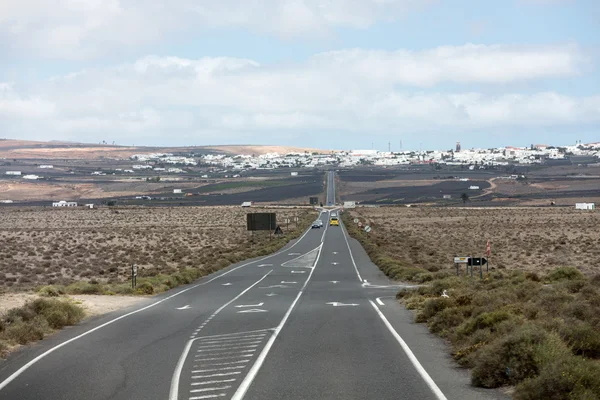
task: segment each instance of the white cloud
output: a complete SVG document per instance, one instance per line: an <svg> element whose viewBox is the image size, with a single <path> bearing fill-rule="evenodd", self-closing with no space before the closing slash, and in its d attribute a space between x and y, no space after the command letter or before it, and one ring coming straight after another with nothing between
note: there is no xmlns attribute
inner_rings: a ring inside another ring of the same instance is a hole
<svg viewBox="0 0 600 400"><path fill-rule="evenodd" d="M81 59L113 53L121 49L159 42L169 34L178 31L196 32L205 28L240 27L285 37L321 37L337 27L365 28L380 20L395 20L408 12L428 4L433 0L274 0L249 1L229 0L179 0L174 2L165 0L61 0L56 1L38 0L7 0L0 2L0 37L7 37L4 45L14 51L34 52L39 56L73 59Z"/></svg>
<svg viewBox="0 0 600 400"><path fill-rule="evenodd" d="M399 51L394 52L351 50L318 54L304 63L293 65L262 65L252 60L232 58L205 58L194 60L172 57L149 56L132 63L109 68L88 70L49 80L33 91L11 84L0 84L0 124L4 129L3 136L20 137L36 132L37 139L43 131L46 139L113 140L129 143L163 137L163 142L192 140L197 143L256 141L250 134L263 135L331 131L368 134L374 132L409 130L421 132L507 127L572 126L600 123L600 96L572 97L549 91L531 94L508 93L491 95L486 89L495 85L577 74L584 60L577 48L522 48L466 45L458 47L442 47L421 52ZM481 92L456 91L448 93L435 89L435 84L446 83L477 83Z"/></svg>

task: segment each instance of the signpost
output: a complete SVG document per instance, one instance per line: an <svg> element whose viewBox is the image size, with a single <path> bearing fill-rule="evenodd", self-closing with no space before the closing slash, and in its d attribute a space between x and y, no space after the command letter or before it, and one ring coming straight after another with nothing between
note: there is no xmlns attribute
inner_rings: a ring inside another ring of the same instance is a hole
<svg viewBox="0 0 600 400"><path fill-rule="evenodd" d="M131 268L132 280L132 289L136 289L135 288L137 284L137 278L138 268L136 264L133 264Z"/></svg>

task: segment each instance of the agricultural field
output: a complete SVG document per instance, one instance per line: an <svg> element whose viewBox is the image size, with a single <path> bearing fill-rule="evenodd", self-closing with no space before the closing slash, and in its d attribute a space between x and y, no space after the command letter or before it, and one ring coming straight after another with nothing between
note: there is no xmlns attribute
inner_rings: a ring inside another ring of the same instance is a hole
<svg viewBox="0 0 600 400"><path fill-rule="evenodd" d="M600 213L569 208L482 208L388 207L368 208L351 209L351 215L372 226L371 238L387 253L393 255L405 265L423 268L432 271L453 267L452 259L454 255L463 256L482 256L485 251L487 239L491 240L492 248L491 267L495 269L534 271L543 273L561 266L575 267L587 275L600 274L600 229Z"/></svg>
<svg viewBox="0 0 600 400"><path fill-rule="evenodd" d="M0 291L12 288L26 288L43 285L66 285L74 282L111 283L125 282L129 276L131 263L139 266L141 276L152 276L158 274L171 274L186 268L191 268L210 271L224 267L240 259L253 256L251 239L255 242L254 246L270 241L266 232L255 232L253 240L246 228L246 212L276 212L278 220L284 231L289 232L297 228L292 217L299 217L299 226L304 227L314 216L313 210L304 208L244 209L237 207L108 207L95 209L7 208L0 208L0 245L3 255L0 261ZM288 226L282 221L289 216L292 221Z"/></svg>

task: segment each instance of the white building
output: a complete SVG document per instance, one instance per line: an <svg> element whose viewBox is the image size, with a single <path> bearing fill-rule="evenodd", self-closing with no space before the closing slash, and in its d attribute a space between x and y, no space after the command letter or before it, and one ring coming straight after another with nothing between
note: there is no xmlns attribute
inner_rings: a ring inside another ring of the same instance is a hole
<svg viewBox="0 0 600 400"><path fill-rule="evenodd" d="M595 208L595 203L576 203L576 209L589 210L594 210Z"/></svg>
<svg viewBox="0 0 600 400"><path fill-rule="evenodd" d="M62 200L58 202L53 202L52 205L54 207L77 207L79 203L75 202L69 202Z"/></svg>
<svg viewBox="0 0 600 400"><path fill-rule="evenodd" d="M37 168L44 169L52 169L53 167L53 165L39 165L39 167Z"/></svg>
<svg viewBox="0 0 600 400"><path fill-rule="evenodd" d="M23 179L34 180L40 179L41 177L36 175L30 174L32 175L26 175L22 176Z"/></svg>
<svg viewBox="0 0 600 400"><path fill-rule="evenodd" d="M5 174L7 175L20 176L22 174L21 171L6 171Z"/></svg>
<svg viewBox="0 0 600 400"><path fill-rule="evenodd" d="M182 189L173 189L173 193L176 194L180 194L182 193Z"/></svg>

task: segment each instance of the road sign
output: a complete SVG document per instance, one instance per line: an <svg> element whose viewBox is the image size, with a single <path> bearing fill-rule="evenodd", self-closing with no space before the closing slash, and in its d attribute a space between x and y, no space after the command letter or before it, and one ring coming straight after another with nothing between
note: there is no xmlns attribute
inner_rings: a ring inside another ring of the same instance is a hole
<svg viewBox="0 0 600 400"><path fill-rule="evenodd" d="M356 217L354 220L354 223L358 223L359 221L358 217L357 219Z"/></svg>
<svg viewBox="0 0 600 400"><path fill-rule="evenodd" d="M372 229L371 227L367 225L364 229L365 231L365 232L369 233Z"/></svg>
<svg viewBox="0 0 600 400"><path fill-rule="evenodd" d="M285 223L289 223L290 221L290 219L289 218L285 218L284 221Z"/></svg>
<svg viewBox="0 0 600 400"><path fill-rule="evenodd" d="M362 227L362 223L360 221L358 224L359 227Z"/></svg>
<svg viewBox="0 0 600 400"><path fill-rule="evenodd" d="M454 257L454 263L456 264L460 264L464 263L464 264L468 263L470 257Z"/></svg>
<svg viewBox="0 0 600 400"><path fill-rule="evenodd" d="M138 268L137 265L133 265L132 268L132 276L137 277L138 272Z"/></svg>
<svg viewBox="0 0 600 400"><path fill-rule="evenodd" d="M480 258L469 258L467 264L470 266L481 266L487 264L487 259L482 257Z"/></svg>

